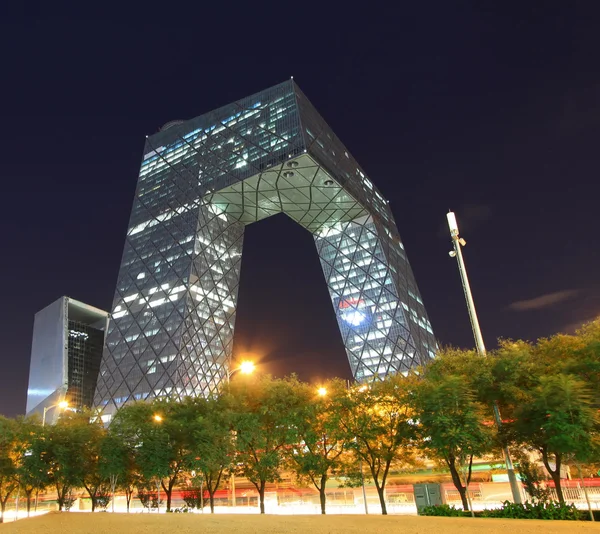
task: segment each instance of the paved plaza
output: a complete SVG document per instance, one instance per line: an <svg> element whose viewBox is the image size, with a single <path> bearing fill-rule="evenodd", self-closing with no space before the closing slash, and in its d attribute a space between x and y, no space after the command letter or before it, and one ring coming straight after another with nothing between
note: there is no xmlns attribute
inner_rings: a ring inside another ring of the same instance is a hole
<svg viewBox="0 0 600 534"><path fill-rule="evenodd" d="M43 532L110 534L117 532L136 534L173 531L182 534L196 532L211 533L236 532L246 534L292 533L329 534L375 533L430 534L451 534L455 532L462 534L487 534L526 533L553 534L598 532L600 528L592 522L455 518L404 516L350 516L346 515L312 516L180 514L156 515L148 514L74 513L54 513L0 525L0 534L22 534Z"/></svg>

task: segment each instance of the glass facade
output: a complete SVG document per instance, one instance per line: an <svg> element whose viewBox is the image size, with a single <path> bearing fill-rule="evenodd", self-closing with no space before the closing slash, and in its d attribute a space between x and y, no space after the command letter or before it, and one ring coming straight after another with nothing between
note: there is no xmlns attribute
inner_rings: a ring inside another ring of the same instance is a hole
<svg viewBox="0 0 600 534"><path fill-rule="evenodd" d="M103 349L108 318L108 313L68 297L62 297L35 315L26 411L28 415L35 413L42 415L45 408L53 406L64 400L68 401L70 407L77 410L92 406ZM59 414L58 410L48 411L47 422L52 423Z"/></svg>
<svg viewBox="0 0 600 534"><path fill-rule="evenodd" d="M404 372L434 356L435 340L391 212L385 199L293 81L288 81L189 121L174 121L147 139L113 304L112 314L94 402L108 417L125 402L166 396L178 399L188 395L206 395L216 391L227 376L231 358L244 229L245 225L282 212L310 231L314 237L354 377L361 381L389 373Z"/></svg>
<svg viewBox="0 0 600 534"><path fill-rule="evenodd" d="M70 406L80 408L92 406L102 354L104 339L104 331L80 321L68 320L68 386L66 398Z"/></svg>
<svg viewBox="0 0 600 534"><path fill-rule="evenodd" d="M50 406L64 399L68 379L67 374L67 365L65 348L66 344L66 321L67 307L64 296L35 314L33 333L27 396L26 412L28 416L35 412L42 414L44 406Z"/></svg>

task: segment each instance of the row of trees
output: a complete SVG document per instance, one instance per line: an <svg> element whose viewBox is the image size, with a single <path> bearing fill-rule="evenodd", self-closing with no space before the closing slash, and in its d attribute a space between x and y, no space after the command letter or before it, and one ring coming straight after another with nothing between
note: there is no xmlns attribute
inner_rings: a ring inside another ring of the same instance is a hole
<svg viewBox="0 0 600 534"><path fill-rule="evenodd" d="M3 514L8 498L20 488L30 508L33 495L50 486L56 491L60 510L69 507L75 488L85 488L94 509L105 505L117 489L125 493L128 507L134 492L143 497L163 491L169 511L173 490L185 482L194 485L201 479L213 511L215 493L230 472L247 478L257 489L262 514L266 484L277 481L284 469L319 490L322 514L326 509L326 486L331 476L345 479L348 486L360 484L363 464L377 489L383 514L387 514L384 493L390 471L411 470L423 465L424 457L446 466L467 510L467 492L474 458L500 454L501 444L508 444L516 454L530 495L538 495L534 482L539 475L530 462L530 453L536 452L554 481L558 498L563 503L560 475L562 465L592 464L599 461L600 355L600 319L571 336L559 335L533 343L501 341L498 349L484 358L473 351L445 349L425 368L411 376L390 376L367 385L347 386L342 380L333 380L318 389L293 377L275 379L267 376L239 377L216 398L191 398L177 404L166 399L129 405L119 411L107 430L92 414L66 412L55 426L42 427L37 420L0 418L0 503ZM504 422L499 429L493 422L493 403L499 406Z"/></svg>

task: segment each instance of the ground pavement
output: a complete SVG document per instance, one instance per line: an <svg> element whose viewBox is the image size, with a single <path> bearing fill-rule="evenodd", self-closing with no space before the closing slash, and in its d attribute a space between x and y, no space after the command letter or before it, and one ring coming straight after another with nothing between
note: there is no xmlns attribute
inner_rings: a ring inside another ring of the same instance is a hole
<svg viewBox="0 0 600 534"><path fill-rule="evenodd" d="M588 522L494 519L480 518L446 518L442 517L329 515L330 516L251 515L169 514L157 515L146 514L78 513L63 513L55 512L38 517L0 524L0 534L55 532L62 534L78 533L113 534L117 533L140 534L175 532L179 534L236 532L240 534L300 533L305 534L366 534L370 533L419 534L482 534L532 533L547 534L586 534L593 531L600 532L600 524Z"/></svg>

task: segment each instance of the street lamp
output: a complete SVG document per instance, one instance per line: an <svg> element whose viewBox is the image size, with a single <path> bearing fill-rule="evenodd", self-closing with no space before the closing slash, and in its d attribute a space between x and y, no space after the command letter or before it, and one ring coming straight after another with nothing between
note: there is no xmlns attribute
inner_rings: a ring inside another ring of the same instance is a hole
<svg viewBox="0 0 600 534"><path fill-rule="evenodd" d="M450 257L456 257L464 291L469 315L478 353L483 356L486 356L486 350L483 339L476 312L473 298L461 249L466 245L466 241L459 236L459 231L455 215L451 210L447 214L447 219L453 244L453 250L449 252ZM503 453L514 502L518 504L522 503L522 498L508 447L504 445ZM497 426L501 427L501 418L498 406L496 402L493 403L494 418Z"/></svg>
<svg viewBox="0 0 600 534"><path fill-rule="evenodd" d="M68 402L64 400L57 403L57 404L46 407L44 407L43 411L42 426L45 427L46 413L53 408L54 408L58 407L62 409L66 409L68 406Z"/></svg>
<svg viewBox="0 0 600 534"><path fill-rule="evenodd" d="M158 477L156 482L157 492L157 513L160 513L160 480ZM157 423L162 423L163 419L163 417L159 414L153 414L152 419Z"/></svg>
<svg viewBox="0 0 600 534"><path fill-rule="evenodd" d="M322 397L326 396L328 392L326 388L324 387L319 387L317 391L318 395Z"/></svg>
<svg viewBox="0 0 600 534"><path fill-rule="evenodd" d="M246 360L241 362L239 366L233 369L227 371L227 380L229 384L231 376L237 372L241 372L243 374L249 375L253 373L255 369L255 364L251 361Z"/></svg>
<svg viewBox="0 0 600 534"><path fill-rule="evenodd" d="M242 374L249 375L253 373L255 369L255 364L251 361L245 360L240 363L240 365L233 369L227 370L227 382L230 384L231 376L237 372L241 372ZM232 469L230 481L232 496L232 507L236 507L235 488L235 474Z"/></svg>

